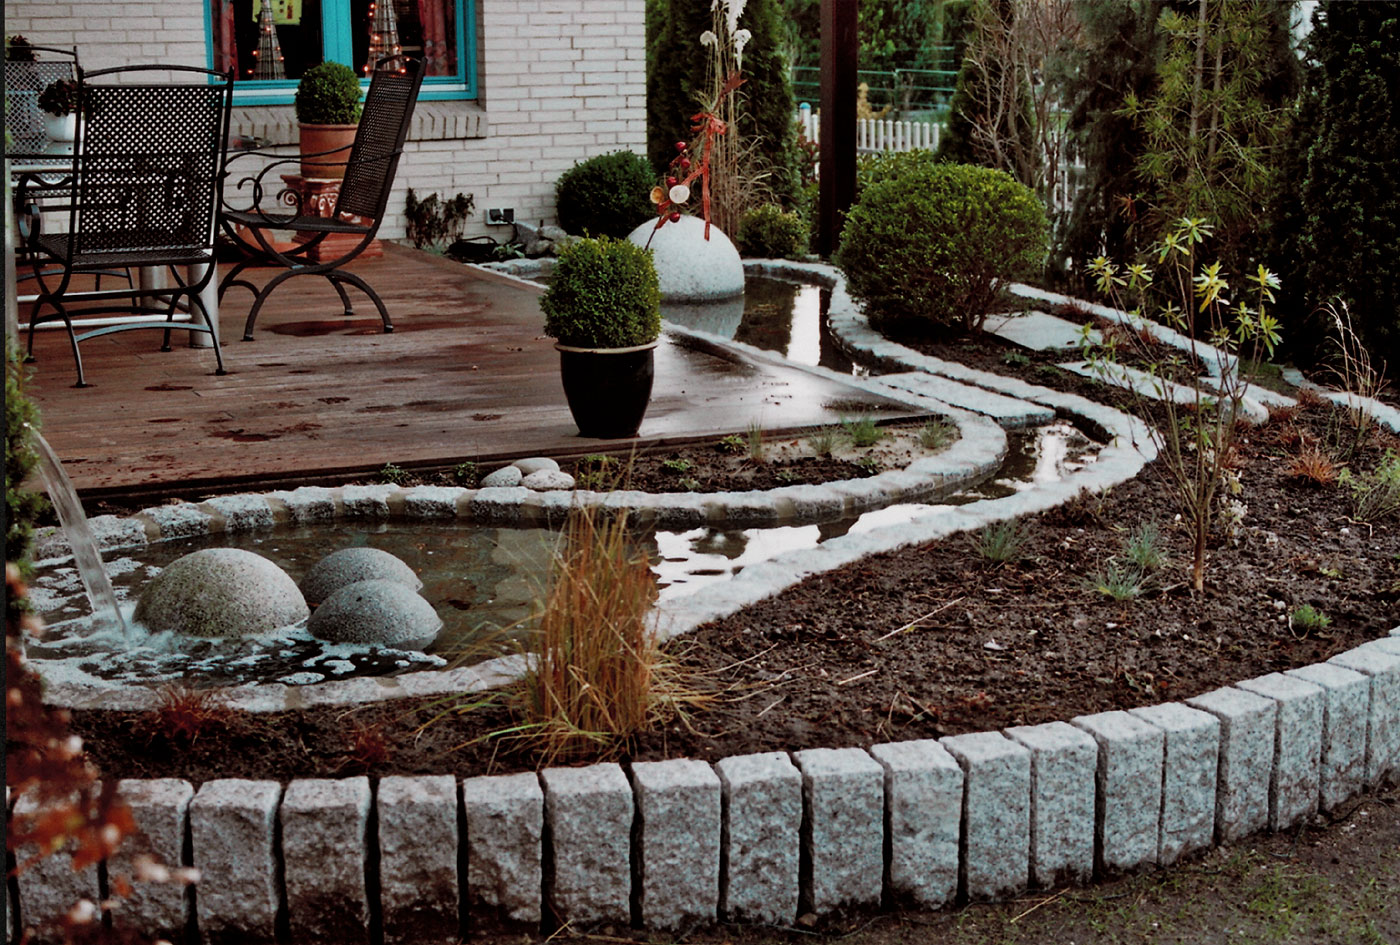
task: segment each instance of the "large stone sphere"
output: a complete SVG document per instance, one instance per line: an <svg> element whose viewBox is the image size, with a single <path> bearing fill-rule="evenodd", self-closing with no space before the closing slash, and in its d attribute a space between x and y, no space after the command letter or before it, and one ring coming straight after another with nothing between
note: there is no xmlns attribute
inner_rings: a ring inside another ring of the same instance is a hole
<svg viewBox="0 0 1400 945"><path fill-rule="evenodd" d="M261 633L298 623L308 616L309 608L292 578L275 563L253 552L228 547L195 551L166 566L143 590L134 613L134 620L155 632L174 631L198 637L235 637Z"/></svg>
<svg viewBox="0 0 1400 945"><path fill-rule="evenodd" d="M705 222L699 217L683 216L676 223L668 222L657 231L654 219L640 225L628 235L629 242L645 247L650 239L661 297L664 302L705 302L731 298L744 292L744 272L739 253L729 238L718 227L710 226L710 240L705 240Z"/></svg>
<svg viewBox="0 0 1400 945"><path fill-rule="evenodd" d="M422 581L407 564L391 553L371 547L353 547L339 550L322 558L308 570L300 583L300 588L309 606L318 606L339 588L362 581L380 579L397 581L416 591L422 587Z"/></svg>
<svg viewBox="0 0 1400 945"><path fill-rule="evenodd" d="M431 605L411 588L399 581L378 579L358 582L341 587L330 595L316 610L308 622L308 632L320 639L336 643L377 644L400 649L421 649L431 644L441 630L443 622Z"/></svg>

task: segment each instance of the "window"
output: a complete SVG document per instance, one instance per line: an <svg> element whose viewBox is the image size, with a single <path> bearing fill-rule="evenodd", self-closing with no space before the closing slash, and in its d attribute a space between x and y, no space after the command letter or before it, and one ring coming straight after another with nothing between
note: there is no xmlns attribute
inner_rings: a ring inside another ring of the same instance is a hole
<svg viewBox="0 0 1400 945"><path fill-rule="evenodd" d="M326 60L342 62L362 73L367 72L373 55L396 44L405 55L425 60L425 78L421 98L475 98L474 0L209 0L211 62L216 70L236 69L236 99L243 104L291 102L297 80L311 66Z"/></svg>

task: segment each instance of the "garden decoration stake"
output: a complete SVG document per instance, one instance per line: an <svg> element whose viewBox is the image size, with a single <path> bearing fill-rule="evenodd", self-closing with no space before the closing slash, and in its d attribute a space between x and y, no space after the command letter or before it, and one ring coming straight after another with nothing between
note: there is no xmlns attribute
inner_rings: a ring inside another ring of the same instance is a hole
<svg viewBox="0 0 1400 945"><path fill-rule="evenodd" d="M704 238L710 239L711 215L710 176L715 140L728 131L727 123L717 116L721 102L745 81L740 72L730 74L720 89L716 99L709 109L692 116L692 133L696 136L694 144L679 140L676 145L678 153L671 163L665 188L658 186L651 191L652 202L657 205L658 218L652 235L668 222L677 222L681 216L679 208L691 198L690 184L698 177L701 181L701 204L705 227ZM691 158L692 153L699 153L698 163Z"/></svg>

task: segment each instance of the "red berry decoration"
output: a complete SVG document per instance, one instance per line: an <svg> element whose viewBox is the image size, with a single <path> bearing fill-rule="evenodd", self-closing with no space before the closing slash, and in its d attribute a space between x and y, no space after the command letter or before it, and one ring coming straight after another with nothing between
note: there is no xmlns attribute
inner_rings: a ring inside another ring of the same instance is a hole
<svg viewBox="0 0 1400 945"><path fill-rule="evenodd" d="M672 211L669 216L670 222L675 223L679 221L682 215L679 211Z"/></svg>
<svg viewBox="0 0 1400 945"><path fill-rule="evenodd" d="M678 178L674 176L669 176L665 179L668 186L675 186L678 182Z"/></svg>
<svg viewBox="0 0 1400 945"><path fill-rule="evenodd" d="M680 165L682 169L689 169L691 163L688 158L681 158Z"/></svg>
<svg viewBox="0 0 1400 945"><path fill-rule="evenodd" d="M675 146L678 151L685 151L688 146L686 141L677 141Z"/></svg>

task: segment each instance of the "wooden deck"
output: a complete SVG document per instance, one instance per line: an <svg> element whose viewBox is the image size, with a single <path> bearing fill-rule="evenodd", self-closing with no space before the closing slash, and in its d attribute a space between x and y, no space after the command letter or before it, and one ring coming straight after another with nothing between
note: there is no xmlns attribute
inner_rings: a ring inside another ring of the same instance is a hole
<svg viewBox="0 0 1400 945"><path fill-rule="evenodd" d="M221 318L227 376L215 376L213 350L188 348L179 332L172 352L160 352L158 331L130 332L94 339L81 347L90 387L78 390L64 332L40 332L29 390L41 409L44 432L84 498L194 496L260 487L337 482L371 473L390 461L406 468L445 467L470 459L485 464L530 454L559 457L714 438L759 424L766 430L788 430L834 422L864 404L886 416L910 415L895 404L804 371L757 363L725 349L666 336L658 349L653 399L637 441L602 441L579 437L564 399L551 340L543 336L536 291L411 249L389 246L384 256L352 267L380 291L393 318L396 332L383 335L372 305L351 293L357 315L346 319L333 290L323 279L292 279L264 306L253 342L240 341L248 294L235 292L225 298Z"/></svg>

